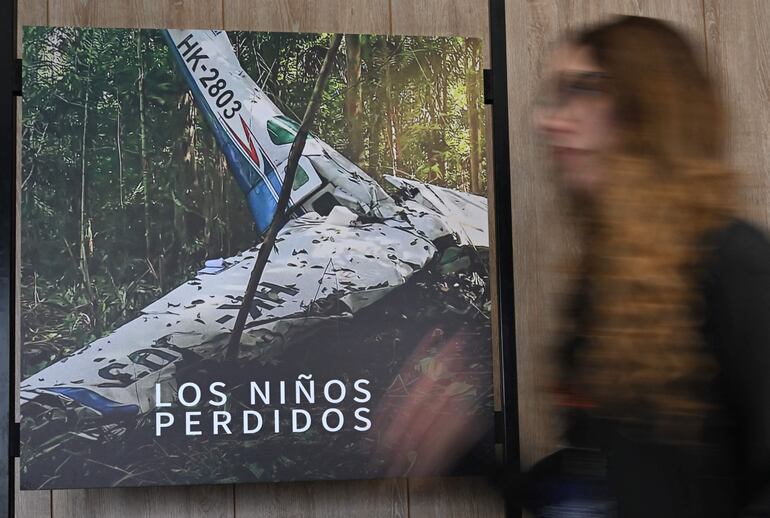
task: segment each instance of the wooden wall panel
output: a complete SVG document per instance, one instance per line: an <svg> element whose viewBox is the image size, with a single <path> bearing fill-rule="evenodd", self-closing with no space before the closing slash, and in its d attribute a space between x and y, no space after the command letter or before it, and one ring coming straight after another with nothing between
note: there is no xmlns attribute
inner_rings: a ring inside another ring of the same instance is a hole
<svg viewBox="0 0 770 518"><path fill-rule="evenodd" d="M767 36L770 25L770 3L763 0L746 1L735 4L720 0L705 0L705 12L708 54L710 70L720 79L722 92L729 111L729 150L732 162L745 181L743 197L747 215L754 221L766 228L770 228L770 42Z"/></svg>
<svg viewBox="0 0 770 518"><path fill-rule="evenodd" d="M488 0L424 0L420 1L408 0L392 0L392 34L424 36L470 36L482 38L488 43Z"/></svg>
<svg viewBox="0 0 770 518"><path fill-rule="evenodd" d="M405 518L409 516L406 480L393 480L379 481L345 481L236 486L235 517L242 518L355 518L361 517L382 518Z"/></svg>
<svg viewBox="0 0 770 518"><path fill-rule="evenodd" d="M157 28L219 28L223 27L222 5L221 0L49 0L49 21L50 25L65 26L134 27Z"/></svg>
<svg viewBox="0 0 770 518"><path fill-rule="evenodd" d="M220 486L202 487L190 486L174 488L169 487L104 489L53 491L52 518L190 518L195 517L218 518L235 518L232 499L232 486Z"/></svg>
<svg viewBox="0 0 770 518"><path fill-rule="evenodd" d="M390 34L389 0L227 0L223 0L225 28L232 29L263 31L331 32L363 33L374 34Z"/></svg>
<svg viewBox="0 0 770 518"><path fill-rule="evenodd" d="M677 2L662 0L615 0L600 2L588 0L519 0L507 3L506 13L510 128L515 286L521 440L523 464L529 464L556 446L558 426L547 399L544 386L549 376L548 355L556 338L555 308L564 290L563 277L557 273L563 259L575 251L575 241L565 227L553 184L545 168L545 155L538 147L530 122L530 109L539 78L539 67L549 48L563 31L573 29L616 13L658 17L672 21L685 29L700 47L704 48L702 0L684 0Z"/></svg>
<svg viewBox="0 0 770 518"><path fill-rule="evenodd" d="M441 518L500 517L504 516L504 503L501 494L482 479L472 478L409 479L410 513L409 518Z"/></svg>

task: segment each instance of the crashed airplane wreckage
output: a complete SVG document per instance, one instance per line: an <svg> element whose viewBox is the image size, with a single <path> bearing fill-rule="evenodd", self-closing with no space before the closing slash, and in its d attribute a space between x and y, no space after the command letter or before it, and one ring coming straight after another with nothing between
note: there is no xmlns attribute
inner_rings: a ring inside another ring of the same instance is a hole
<svg viewBox="0 0 770 518"><path fill-rule="evenodd" d="M249 314L238 359L246 361L274 355L299 338L311 334L317 325L335 319L347 319L400 287L451 247L488 250L487 203L486 198L389 175L385 178L395 194L391 196L365 172L313 134L309 136L300 160L289 205L292 216L280 232ZM256 248L225 259L208 261L195 277L144 308L139 316L112 332L25 379L21 384L22 416L40 422L43 415L55 408L76 409L79 418L93 418L110 422L154 411L156 383L176 393L178 368L192 360L224 361L227 344L257 253ZM224 31L164 31L173 58L183 74L206 121L211 128L245 197L259 232L265 232L274 213L286 163L299 124L284 115L241 67Z"/></svg>

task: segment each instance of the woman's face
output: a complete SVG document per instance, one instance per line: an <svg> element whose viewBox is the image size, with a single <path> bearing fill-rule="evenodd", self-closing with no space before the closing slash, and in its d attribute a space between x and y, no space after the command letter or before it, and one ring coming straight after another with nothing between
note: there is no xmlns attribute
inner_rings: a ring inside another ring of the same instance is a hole
<svg viewBox="0 0 770 518"><path fill-rule="evenodd" d="M547 146L561 184L570 194L580 198L593 198L604 176L602 157L604 153L611 150L616 140L616 130L613 118L613 103L607 91L608 74L596 63L588 47L578 47L574 45L563 45L554 51L547 65L541 96L534 112L534 122L538 132Z"/></svg>

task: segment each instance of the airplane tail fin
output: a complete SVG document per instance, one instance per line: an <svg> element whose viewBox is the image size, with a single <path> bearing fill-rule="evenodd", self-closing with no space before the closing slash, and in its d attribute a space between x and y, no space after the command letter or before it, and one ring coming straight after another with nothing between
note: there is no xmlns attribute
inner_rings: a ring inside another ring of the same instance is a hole
<svg viewBox="0 0 770 518"><path fill-rule="evenodd" d="M225 32L217 30L163 30L164 35L174 60L182 73L203 116L212 131L246 200L258 230L263 233L270 224L276 208L290 146L298 128L297 123L284 115L241 67ZM295 205L321 186L321 181L306 158L300 162L295 181L290 207Z"/></svg>

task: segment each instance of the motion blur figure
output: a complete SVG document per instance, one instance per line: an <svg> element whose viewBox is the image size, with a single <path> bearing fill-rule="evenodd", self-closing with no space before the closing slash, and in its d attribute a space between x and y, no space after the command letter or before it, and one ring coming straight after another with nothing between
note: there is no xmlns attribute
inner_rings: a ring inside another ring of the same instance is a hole
<svg viewBox="0 0 770 518"><path fill-rule="evenodd" d="M530 474L534 507L541 516L697 517L724 516L768 516L767 491L770 469L770 244L761 232L737 216L735 177L724 163L725 115L717 91L684 37L666 23L648 18L623 17L567 37L551 53L533 120L552 158L554 173L581 244L563 323L566 339L559 351L558 403L566 421L566 449L539 463Z"/></svg>

